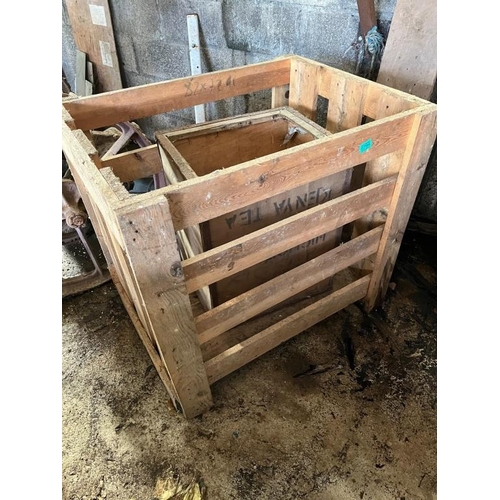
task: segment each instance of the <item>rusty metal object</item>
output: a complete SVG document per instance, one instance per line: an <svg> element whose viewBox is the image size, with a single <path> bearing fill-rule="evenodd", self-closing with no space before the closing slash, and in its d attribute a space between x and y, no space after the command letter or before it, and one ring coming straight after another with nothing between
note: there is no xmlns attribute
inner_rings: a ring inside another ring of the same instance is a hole
<svg viewBox="0 0 500 500"><path fill-rule="evenodd" d="M76 185L72 180L62 178L62 218L70 228L81 228L87 221L88 217L83 207L83 203L79 192Z"/></svg>
<svg viewBox="0 0 500 500"><path fill-rule="evenodd" d="M62 295L65 297L86 291L110 280L110 276L108 270L100 264L96 252L92 248L84 229L88 222L88 216L85 210L81 196L76 185L73 180L66 178L62 178L62 215L63 225L66 224L69 231L63 233L63 245L76 245L80 243L88 256L94 268L91 272L68 278L63 277L62 284Z"/></svg>

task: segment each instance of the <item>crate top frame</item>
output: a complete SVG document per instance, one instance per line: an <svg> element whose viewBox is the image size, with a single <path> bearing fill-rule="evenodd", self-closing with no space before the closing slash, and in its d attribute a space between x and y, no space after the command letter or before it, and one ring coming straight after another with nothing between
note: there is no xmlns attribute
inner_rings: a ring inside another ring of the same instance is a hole
<svg viewBox="0 0 500 500"><path fill-rule="evenodd" d="M136 120L215 101L272 88L272 107L289 106L311 120L315 120L318 95L329 100L328 122L325 128L334 134L298 147L303 155L310 156L326 147L333 153L346 148L350 142L371 140L374 145L363 159L367 161L383 154L383 149L376 146L385 139L372 138L372 130L379 136L387 136L389 130L399 129L398 136L402 148L415 116L436 113L436 105L420 98L297 55L286 55L269 61L156 83L118 90L92 96L66 100L62 103L63 149L77 160L99 168L113 165L113 160L101 163L93 146L86 136L90 130L112 126L119 122ZM95 169L92 174L97 202L104 200L116 210L132 209L139 204L154 204L159 197L166 196L175 203L175 199L183 196L183 186L161 188L151 193L120 199ZM174 214L173 219L176 230L212 218L213 214L207 211L206 216ZM232 183L243 176L247 163L225 171L223 175L230 175ZM182 184L201 182L213 183L222 181L216 172L202 179L189 180ZM361 125L363 117L367 117L374 122ZM129 180L118 174L119 167L115 173L123 181ZM142 171L140 175L148 175L154 172ZM156 150L156 145L152 145L151 150Z"/></svg>

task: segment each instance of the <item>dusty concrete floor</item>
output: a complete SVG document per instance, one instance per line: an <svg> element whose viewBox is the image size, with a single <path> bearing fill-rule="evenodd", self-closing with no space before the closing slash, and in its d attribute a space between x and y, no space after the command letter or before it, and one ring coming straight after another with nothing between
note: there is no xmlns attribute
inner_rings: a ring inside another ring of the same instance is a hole
<svg viewBox="0 0 500 500"><path fill-rule="evenodd" d="M392 280L395 284L382 308L367 317L356 304L315 326L212 386L215 405L210 412L189 422L172 410L165 390L111 282L63 300L62 393L62 500L90 499L131 500L166 499L161 487L165 478L174 477L182 484L197 480L207 500L240 500L295 499L321 500L436 499L436 270L435 239L407 232Z"/></svg>

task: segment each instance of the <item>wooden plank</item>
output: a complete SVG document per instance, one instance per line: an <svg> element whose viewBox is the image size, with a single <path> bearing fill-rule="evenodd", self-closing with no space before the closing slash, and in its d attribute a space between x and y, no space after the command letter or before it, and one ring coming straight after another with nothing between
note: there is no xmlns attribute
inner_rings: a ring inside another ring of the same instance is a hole
<svg viewBox="0 0 500 500"><path fill-rule="evenodd" d="M103 177L111 188L112 190L119 200L126 200L132 195L126 190L121 181L113 172L111 168L107 167L102 167L100 171Z"/></svg>
<svg viewBox="0 0 500 500"><path fill-rule="evenodd" d="M153 334L161 357L166 367L179 398L179 402L186 417L191 418L207 410L213 403L196 334L190 301L185 288L175 234L169 215L168 204L164 197L159 196L155 204L121 215L119 221L123 236L126 253L135 279L141 292L145 311L151 323Z"/></svg>
<svg viewBox="0 0 500 500"><path fill-rule="evenodd" d="M76 128L75 124L73 119L67 110L66 110L63 105L62 110L62 117L63 123L65 123L70 130L75 130Z"/></svg>
<svg viewBox="0 0 500 500"><path fill-rule="evenodd" d="M155 133L156 138L164 173L171 184L176 184L186 179L196 178L197 174L193 170L190 165L168 138L160 133ZM174 173L175 166L178 172Z"/></svg>
<svg viewBox="0 0 500 500"><path fill-rule="evenodd" d="M288 150L269 155L265 159L246 162L223 170L216 171L201 178L188 180L178 186L163 189L169 200L174 224L176 230L209 220L250 205L258 201L292 189L386 154L404 148L411 125L413 114L420 111L409 111L372 123L304 144Z"/></svg>
<svg viewBox="0 0 500 500"><path fill-rule="evenodd" d="M131 151L118 154L102 160L102 166L111 168L116 176L123 182L129 182L134 180L151 176L160 172L162 168L161 160L158 153L157 144L141 148Z"/></svg>
<svg viewBox="0 0 500 500"><path fill-rule="evenodd" d="M432 106L427 113L415 116L413 125L389 209L384 232L375 261L373 280L370 286L364 305L368 312L381 303L384 298L396 261L399 250L410 215L436 138L436 106Z"/></svg>
<svg viewBox="0 0 500 500"><path fill-rule="evenodd" d="M88 60L94 65L94 75L97 93L121 89L122 85L120 70L117 54L108 0L65 0L66 5L76 47L87 54ZM113 125L119 122L128 120L118 120L107 125Z"/></svg>
<svg viewBox="0 0 500 500"><path fill-rule="evenodd" d="M388 87L379 83L370 81L364 78L358 76L320 63L300 56L293 56L293 59L307 62L311 66L319 67L319 81L318 94L329 99L330 97L331 86L337 82L348 81L350 85L354 87L358 86L360 90L359 94L361 97L363 87L368 85L368 93L365 100L363 114L372 118L377 118L373 115L378 103L378 97L382 92L387 94L387 100L394 104L404 105L406 110L414 109L428 104L428 101L414 95L408 94L397 89Z"/></svg>
<svg viewBox="0 0 500 500"><path fill-rule="evenodd" d="M321 67L309 64L307 61L293 58L291 62L290 75L289 105L300 113L313 121L316 119L319 84L319 78Z"/></svg>
<svg viewBox="0 0 500 500"><path fill-rule="evenodd" d="M364 113L365 102L368 91L368 82L361 82L351 79L344 79L332 78L332 73L328 71L328 76L324 74L322 82L324 86L328 89L326 93L329 100L328 104L326 129L334 134L361 125Z"/></svg>
<svg viewBox="0 0 500 500"><path fill-rule="evenodd" d="M279 108L269 110L259 111L242 115L214 120L193 126L192 124L172 130L158 131L157 134L167 134L172 141L189 137L196 137L200 135L204 135L208 132L213 133L221 132L226 130L233 129L267 121L271 118L276 120L283 114L284 110L289 108Z"/></svg>
<svg viewBox="0 0 500 500"><path fill-rule="evenodd" d="M113 125L120 122L131 121L175 110L193 107L197 105L258 91L289 83L290 73L290 62L288 58L279 58L272 61L223 70L204 74L134 87L84 98L64 104L74 119L77 127L86 130Z"/></svg>
<svg viewBox="0 0 500 500"><path fill-rule="evenodd" d="M86 53L82 51L77 49L76 52L76 66L75 89L75 93L80 96L86 96L86 70L87 66L86 62Z"/></svg>
<svg viewBox="0 0 500 500"><path fill-rule="evenodd" d="M437 72L437 0L424 0L416 2L412 0L398 0L394 12L378 75L377 82L392 88L400 90L427 100L430 99L436 82Z"/></svg>
<svg viewBox="0 0 500 500"><path fill-rule="evenodd" d="M271 108L278 108L283 106L287 106L289 101L288 94L289 96L289 84L280 86L274 87L273 86L271 94Z"/></svg>
<svg viewBox="0 0 500 500"><path fill-rule="evenodd" d="M317 206L257 231L183 262L183 267L187 288L190 292L229 276L293 247L337 228L360 217L363 213L368 213L389 202L394 187L395 179L390 178Z"/></svg>
<svg viewBox="0 0 500 500"><path fill-rule="evenodd" d="M250 338L225 351L219 355L205 362L205 367L210 385L282 343L351 304L365 297L370 280L370 276L368 275L318 301L257 334Z"/></svg>
<svg viewBox="0 0 500 500"><path fill-rule="evenodd" d="M403 157L404 148L391 154L373 159L365 164L362 171L353 181L353 188L367 185L389 176L396 175L399 171ZM405 110L407 104L402 101L394 101L390 94L386 92L380 92L378 98L378 102L375 115L379 119L388 117ZM366 232L367 230L385 222L387 212L373 213L365 216L354 223L353 236ZM368 265L370 264L367 260L364 264ZM369 93L375 90L369 89Z"/></svg>
<svg viewBox="0 0 500 500"><path fill-rule="evenodd" d="M304 264L281 275L195 318L200 344L206 343L220 334L238 325L260 313L308 288L309 288L377 251L383 228L379 227L343 245L337 247L309 261Z"/></svg>

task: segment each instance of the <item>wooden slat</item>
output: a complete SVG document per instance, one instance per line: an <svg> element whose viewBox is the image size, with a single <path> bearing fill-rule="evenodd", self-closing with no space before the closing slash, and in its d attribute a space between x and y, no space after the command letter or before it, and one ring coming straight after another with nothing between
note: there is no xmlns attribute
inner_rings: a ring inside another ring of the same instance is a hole
<svg viewBox="0 0 500 500"><path fill-rule="evenodd" d="M242 237L183 262L183 266L187 290L191 292L229 276L293 247L337 228L388 203L393 191L395 179L390 178L312 208Z"/></svg>
<svg viewBox="0 0 500 500"><path fill-rule="evenodd" d="M317 137L329 136L329 133L325 129L317 124L313 121L303 116L299 112L292 108L288 107L282 109L281 114L286 117L292 120L299 122L301 127L302 128Z"/></svg>
<svg viewBox="0 0 500 500"><path fill-rule="evenodd" d="M241 367L294 336L351 304L365 297L370 280L370 276L368 275L318 301L244 341L205 362L205 367L210 385L224 377L235 370Z"/></svg>
<svg viewBox="0 0 500 500"><path fill-rule="evenodd" d="M368 81L362 82L352 79L345 79L331 78L336 75L332 72L325 72L322 78L323 91L327 92L328 104L326 129L334 134L361 125L363 117L365 104L368 88Z"/></svg>
<svg viewBox="0 0 500 500"><path fill-rule="evenodd" d="M141 292L145 311L151 323L153 335L160 353L179 398L179 402L186 417L191 418L207 410L212 404L211 392L208 384L195 328L190 302L184 284L175 234L170 220L167 201L159 195L155 204L122 215L119 220L124 242L125 250L135 279Z"/></svg>
<svg viewBox="0 0 500 500"><path fill-rule="evenodd" d="M89 60L94 66L94 75L97 85L97 93L106 92L122 88L121 76L108 0L65 0L66 5L76 47L81 51L86 53ZM127 120L118 120L110 125Z"/></svg>
<svg viewBox="0 0 500 500"><path fill-rule="evenodd" d="M271 99L271 107L276 108L288 105L289 100L287 96L287 92L289 92L289 84L285 85L272 88Z"/></svg>
<svg viewBox="0 0 500 500"><path fill-rule="evenodd" d="M289 103L290 107L294 108L303 115L312 120L316 120L319 84L321 67L309 64L308 62L303 60L294 58L291 62L290 76Z"/></svg>
<svg viewBox="0 0 500 500"><path fill-rule="evenodd" d="M416 96L408 94L396 89L387 87L378 83L370 81L358 76L320 63L300 56L294 56L294 60L300 60L304 61L311 66L315 66L319 68L319 74L320 78L318 90L318 94L330 100L331 86L337 82L348 81L350 86L355 87L359 87L359 95L363 96L363 88L368 84L368 92L364 104L363 114L372 118L376 118L375 113L378 102L378 97L383 93L387 94L387 101L394 105L404 105L405 110L414 109L421 106L425 106L429 102Z"/></svg>
<svg viewBox="0 0 500 500"><path fill-rule="evenodd" d="M355 183L361 181L359 185L364 186L372 183L389 176L396 175L400 168L404 150L402 149L391 154L373 159L365 164L361 175L355 179ZM406 108L406 103L403 101L394 101L389 92L380 92L378 95L378 101L376 110L374 114L380 119L388 117L396 113L403 112ZM380 212L376 214L370 214L357 221L354 225L353 235L361 234L365 232L369 229L385 222L386 216ZM359 187L354 184L353 188ZM373 89L369 90L369 92L373 92ZM364 263L369 265L369 262Z"/></svg>
<svg viewBox="0 0 500 500"><path fill-rule="evenodd" d="M200 344L206 343L220 334L304 290L326 279L340 271L376 252L382 232L382 227L373 230L343 245L337 247L309 261L304 264L281 275L195 318Z"/></svg>
<svg viewBox="0 0 500 500"><path fill-rule="evenodd" d="M378 252L375 261L373 280L370 286L365 303L366 310L370 311L382 302L393 271L407 224L436 138L436 106L433 106L426 115L416 115L409 139L388 213L387 220Z"/></svg>
<svg viewBox="0 0 500 500"><path fill-rule="evenodd" d="M161 160L158 153L157 144L141 148L131 151L118 154L102 160L102 166L111 168L116 176L123 182L129 182L134 180L151 176L160 172L162 167Z"/></svg>
<svg viewBox="0 0 500 500"><path fill-rule="evenodd" d="M197 176L189 164L174 146L170 140L161 133L156 133L155 136L158 144L158 148L162 162L163 169L167 178L171 184L176 184L186 179L196 178ZM175 183L172 177L174 166L178 168L180 176L176 175Z"/></svg>
<svg viewBox="0 0 500 500"><path fill-rule="evenodd" d="M100 171L103 177L119 200L126 200L132 195L126 190L121 181L113 172L111 168L107 167L102 167Z"/></svg>
<svg viewBox="0 0 500 500"><path fill-rule="evenodd" d="M67 110L66 110L63 105L62 110L62 118L63 122L67 125L70 130L75 130L76 128L75 124L73 119Z"/></svg>
<svg viewBox="0 0 500 500"><path fill-rule="evenodd" d="M209 174L202 178L189 180L176 187L164 188L170 202L172 217L176 230L214 218L324 177L397 150L404 148L415 111L408 111L395 116L310 142L293 148ZM360 146L368 144L368 148L364 149Z"/></svg>
<svg viewBox="0 0 500 500"><path fill-rule="evenodd" d="M290 59L280 58L272 61L261 63L157 83L130 88L84 98L64 104L74 119L77 127L86 130L113 125L120 122L135 120L175 110L187 108L214 101L274 87L289 83L290 73Z"/></svg>
<svg viewBox="0 0 500 500"><path fill-rule="evenodd" d="M158 131L157 134L167 134L172 141L177 141L181 139L197 137L209 133L216 133L247 126L248 125L266 122L272 119L279 119L285 110L291 109L283 107L274 109L254 112L228 118L224 118L194 125L188 125L172 130Z"/></svg>

